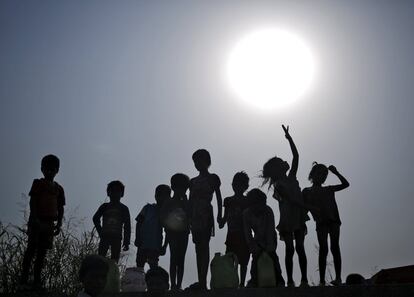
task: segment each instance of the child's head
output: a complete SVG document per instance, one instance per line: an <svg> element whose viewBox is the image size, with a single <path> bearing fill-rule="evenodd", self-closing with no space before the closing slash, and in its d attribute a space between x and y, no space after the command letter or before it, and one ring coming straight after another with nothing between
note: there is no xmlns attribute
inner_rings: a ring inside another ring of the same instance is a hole
<svg viewBox="0 0 414 297"><path fill-rule="evenodd" d="M185 194L188 189L190 185L190 180L188 176L184 174L180 173L176 173L178 174L174 174L171 178L171 187L174 192L174 194Z"/></svg>
<svg viewBox="0 0 414 297"><path fill-rule="evenodd" d="M206 149L200 149L193 153L192 158L195 166L198 171L201 171L206 170L210 167L211 163L211 159L210 154Z"/></svg>
<svg viewBox="0 0 414 297"><path fill-rule="evenodd" d="M242 194L248 189L249 185L249 178L247 174L243 171L239 172L238 172L234 175L232 183L232 187L235 194Z"/></svg>
<svg viewBox="0 0 414 297"><path fill-rule="evenodd" d="M43 174L46 179L53 179L59 171L60 161L58 157L54 155L50 154L45 156L44 156L41 161L41 170Z"/></svg>
<svg viewBox="0 0 414 297"><path fill-rule="evenodd" d="M124 191L125 187L122 182L118 181L111 181L107 186L107 194L109 198L110 196L111 201L116 200L120 200L124 195Z"/></svg>
<svg viewBox="0 0 414 297"><path fill-rule="evenodd" d="M323 184L325 182L328 174L328 169L326 165L315 162L313 162L312 168L309 174L308 179L312 182L310 183L320 185Z"/></svg>
<svg viewBox="0 0 414 297"><path fill-rule="evenodd" d="M247 199L249 207L255 205L266 205L266 200L267 198L265 193L259 189L258 188L254 188L247 193Z"/></svg>
<svg viewBox="0 0 414 297"><path fill-rule="evenodd" d="M162 184L160 185L158 185L155 190L155 199L157 204L162 205L165 201L171 197L171 189L168 185Z"/></svg>
<svg viewBox="0 0 414 297"><path fill-rule="evenodd" d="M103 290L106 284L107 275L109 267L106 261L102 256L94 255L87 255L82 261L79 271L79 278L83 285L84 289L86 293L93 297L98 296Z"/></svg>
<svg viewBox="0 0 414 297"><path fill-rule="evenodd" d="M273 183L279 179L280 179L286 176L286 174L290 167L288 163L282 159L277 157L274 157L270 159L263 165L262 173L261 177L265 180L263 184L269 183L267 182Z"/></svg>
<svg viewBox="0 0 414 297"><path fill-rule="evenodd" d="M156 266L151 268L146 272L145 276L145 280L147 285L147 289L150 294L155 294L151 296L156 296L159 294L161 297L163 293L169 289L169 276L168 272L163 269L163 268L159 266Z"/></svg>

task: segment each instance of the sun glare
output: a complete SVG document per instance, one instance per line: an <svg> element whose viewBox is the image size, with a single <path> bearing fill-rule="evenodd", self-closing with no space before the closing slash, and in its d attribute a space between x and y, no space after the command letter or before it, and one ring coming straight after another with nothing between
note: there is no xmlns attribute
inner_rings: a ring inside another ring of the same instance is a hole
<svg viewBox="0 0 414 297"><path fill-rule="evenodd" d="M227 66L227 73L231 88L240 99L261 109L268 110L288 105L304 95L311 85L314 77L315 65L313 57L309 49L303 41L295 35L285 31L277 29L266 29L250 33L239 41L231 52Z"/></svg>

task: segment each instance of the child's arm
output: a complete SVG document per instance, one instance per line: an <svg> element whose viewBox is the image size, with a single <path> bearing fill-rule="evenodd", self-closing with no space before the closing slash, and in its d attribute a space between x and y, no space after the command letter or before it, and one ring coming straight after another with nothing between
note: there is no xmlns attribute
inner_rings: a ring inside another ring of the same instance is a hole
<svg viewBox="0 0 414 297"><path fill-rule="evenodd" d="M255 242L253 237L252 234L250 222L249 218L249 214L247 210L246 209L243 213L243 227L245 239L247 244L249 248L249 251L253 254L258 254L260 251L260 249L256 242Z"/></svg>
<svg viewBox="0 0 414 297"><path fill-rule="evenodd" d="M222 197L221 193L220 188L221 183L219 178L216 174L215 177L216 178L215 185L215 193L217 201L217 207L218 211L217 216L217 221L219 225L222 219Z"/></svg>
<svg viewBox="0 0 414 297"><path fill-rule="evenodd" d="M136 219L136 234L134 243L136 247L140 247L141 241L141 227L144 221L144 219L145 205L144 207L139 214Z"/></svg>
<svg viewBox="0 0 414 297"><path fill-rule="evenodd" d="M123 249L124 251L128 251L129 249L131 233L131 229L130 214L128 209L125 205L125 215L124 228L123 245Z"/></svg>
<svg viewBox="0 0 414 297"><path fill-rule="evenodd" d="M101 222L101 217L103 216L104 206L105 205L101 205L96 212L93 217L93 222L99 236L101 236L102 229Z"/></svg>
<svg viewBox="0 0 414 297"><path fill-rule="evenodd" d="M221 229L222 229L226 223L227 221L228 216L226 204L226 201L227 197L224 201L224 214L220 221L221 222L218 222L220 230Z"/></svg>
<svg viewBox="0 0 414 297"><path fill-rule="evenodd" d="M32 186L29 192L30 199L29 202L30 211L31 223L39 224L38 212L37 207L38 194L39 182L37 179L35 179L32 184Z"/></svg>
<svg viewBox="0 0 414 297"><path fill-rule="evenodd" d="M297 169L298 169L299 155L295 144L290 134L289 133L289 126L286 126L282 125L282 127L285 133L285 136L288 141L289 142L293 157L289 174L289 177L296 177Z"/></svg>
<svg viewBox="0 0 414 297"><path fill-rule="evenodd" d="M62 224L64 213L65 197L63 188L59 186L59 189L60 193L58 199L58 218L56 226L55 225L54 235L58 235L60 232Z"/></svg>
<svg viewBox="0 0 414 297"><path fill-rule="evenodd" d="M337 170L335 166L331 165L327 168L335 175L336 175L341 182L342 183L338 185L330 186L330 188L334 191L340 191L346 188L350 185L346 178L341 175Z"/></svg>
<svg viewBox="0 0 414 297"><path fill-rule="evenodd" d="M160 253L161 256L164 256L166 254L166 250L169 242L169 237L167 232L165 232L165 236L164 243L162 246Z"/></svg>

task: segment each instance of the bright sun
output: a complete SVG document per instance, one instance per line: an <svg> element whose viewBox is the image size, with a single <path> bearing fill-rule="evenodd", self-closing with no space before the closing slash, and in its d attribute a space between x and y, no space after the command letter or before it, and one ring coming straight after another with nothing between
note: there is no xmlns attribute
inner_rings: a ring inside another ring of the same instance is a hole
<svg viewBox="0 0 414 297"><path fill-rule="evenodd" d="M247 102L261 109L267 110L285 106L299 98L308 90L312 83L314 77L315 65L313 57L309 49L303 41L295 35L283 30L275 29L263 29L249 34L239 41L231 52L227 66L227 72L231 87L238 97Z"/></svg>

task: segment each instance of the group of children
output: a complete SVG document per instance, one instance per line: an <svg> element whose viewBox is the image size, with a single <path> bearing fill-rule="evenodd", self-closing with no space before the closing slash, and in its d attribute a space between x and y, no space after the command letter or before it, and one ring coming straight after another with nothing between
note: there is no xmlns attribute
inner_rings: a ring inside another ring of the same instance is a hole
<svg viewBox="0 0 414 297"><path fill-rule="evenodd" d="M217 175L209 172L211 161L209 152L204 149L197 150L192 157L199 175L191 179L186 174L178 173L171 177L170 186L163 184L156 187L155 194L156 203L145 205L136 218L136 228L135 245L138 249L136 259L137 267L142 269L147 262L151 268L158 267L158 257L165 254L168 246L170 253L170 272L171 290L181 290L184 271L185 257L190 233L195 247L198 277L198 282L190 286L191 289L207 289L207 276L210 259L210 240L215 232L215 221L212 204L214 195L217 202L217 214L216 218L219 228L223 228L227 223L226 252L232 252L237 256L240 267L240 287L244 287L250 255L252 256L251 277L248 286L257 287L258 259L264 251L272 258L277 286L285 286L276 250L277 244L277 229L281 239L285 244L285 263L288 286L294 286L293 275L293 257L296 250L298 256L301 273L301 285L307 286L307 260L304 245L305 236L307 232L306 223L309 219L308 215L310 211L316 223L316 229L319 245L319 262L320 284L325 285L326 258L328 251L328 235L330 240L336 275L333 284L341 284L341 257L339 245L340 227L341 223L334 193L349 186L347 180L332 166L314 163L309 176L312 186L301 190L296 175L298 167L299 155L289 131L289 127L282 126L286 137L290 145L293 156L291 165L280 158L273 157L264 164L262 171L263 185L268 185L279 205L280 220L276 227L273 210L266 203L266 194L258 188L254 188L245 194L249 186L249 178L245 172L237 172L232 180L233 195L224 199L223 203L220 189L221 183ZM34 180L30 195L30 216L28 226L29 240L23 263L22 284L27 283L29 267L35 254L34 279L35 285L40 285L40 275L47 249L51 248L54 235L58 234L62 223L65 200L63 188L53 180L59 169L59 159L55 156L49 155L43 158L41 168L44 178ZM124 196L124 185L119 181L111 181L106 188L110 202L102 204L93 216L93 221L100 238L98 254L105 257L110 247L112 260L119 261L121 247L125 251L129 249L131 228L129 209L119 201ZM329 171L338 177L341 183L333 186L323 186ZM224 203L224 214L221 212Z"/></svg>

